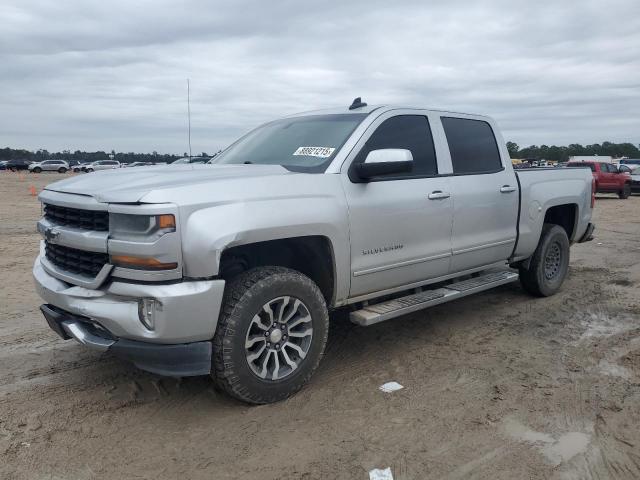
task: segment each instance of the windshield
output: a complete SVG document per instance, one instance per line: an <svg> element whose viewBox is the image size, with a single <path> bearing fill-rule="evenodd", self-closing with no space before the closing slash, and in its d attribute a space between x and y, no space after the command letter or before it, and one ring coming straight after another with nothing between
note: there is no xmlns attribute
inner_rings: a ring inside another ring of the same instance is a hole
<svg viewBox="0 0 640 480"><path fill-rule="evenodd" d="M280 165L290 170L313 173L324 172L339 150L367 114L336 114L332 115L314 115L278 120L259 127L240 139L212 160L212 164L241 164L246 163L257 164Z"/></svg>

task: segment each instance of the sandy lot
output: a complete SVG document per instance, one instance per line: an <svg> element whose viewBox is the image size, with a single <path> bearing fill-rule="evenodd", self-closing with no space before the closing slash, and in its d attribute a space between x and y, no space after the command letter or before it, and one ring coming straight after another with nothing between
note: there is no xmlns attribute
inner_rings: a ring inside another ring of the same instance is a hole
<svg viewBox="0 0 640 480"><path fill-rule="evenodd" d="M38 201L28 191L32 184L38 191L58 174L22 175L0 172L0 479L182 478L187 479L368 479L369 469L391 467L395 479L640 478L640 196L622 202L613 196L600 196L596 208L597 240L573 247L570 276L559 295L546 299L533 299L516 284L367 328L352 326L344 314L335 314L327 355L310 385L288 402L254 408L236 402L215 391L208 378L168 379L141 372L126 363L60 339L48 329L38 310L40 302L32 287L31 266L39 244L34 225L41 212ZM377 386L395 380L406 387L394 393L382 393Z"/></svg>

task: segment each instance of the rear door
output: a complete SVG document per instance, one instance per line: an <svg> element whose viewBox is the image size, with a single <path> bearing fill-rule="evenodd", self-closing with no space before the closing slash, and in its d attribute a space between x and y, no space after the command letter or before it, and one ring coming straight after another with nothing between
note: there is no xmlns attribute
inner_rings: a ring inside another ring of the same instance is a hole
<svg viewBox="0 0 640 480"><path fill-rule="evenodd" d="M453 115L440 117L449 148L453 170L451 185L453 205L452 252L451 273L459 272L505 260L510 256L514 248L517 234L516 230L519 204L517 181L505 149L498 148L505 143L487 119Z"/></svg>
<svg viewBox="0 0 640 480"><path fill-rule="evenodd" d="M342 179L348 205L350 228L351 272L350 297L381 291L445 275L449 272L451 248L452 203L450 193L450 177L441 175L444 167L436 153L429 114L414 110L386 112L374 121L345 163ZM411 172L377 177L366 183L356 183L349 177L348 170L364 160L370 151L388 148L408 149L412 153L414 164Z"/></svg>

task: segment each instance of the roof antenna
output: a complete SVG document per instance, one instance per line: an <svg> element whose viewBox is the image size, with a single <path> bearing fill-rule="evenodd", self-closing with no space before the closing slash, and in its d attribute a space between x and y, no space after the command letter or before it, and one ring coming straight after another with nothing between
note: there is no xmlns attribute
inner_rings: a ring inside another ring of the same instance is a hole
<svg viewBox="0 0 640 480"><path fill-rule="evenodd" d="M361 97L356 97L358 98L355 98L349 108L349 110L353 110L359 108L361 108L367 106L367 103L365 103L361 101Z"/></svg>
<svg viewBox="0 0 640 480"><path fill-rule="evenodd" d="M190 160L192 158L191 141L191 128L190 107L190 81L188 77L187 80L187 96L188 118L188 136L189 152L189 156Z"/></svg>

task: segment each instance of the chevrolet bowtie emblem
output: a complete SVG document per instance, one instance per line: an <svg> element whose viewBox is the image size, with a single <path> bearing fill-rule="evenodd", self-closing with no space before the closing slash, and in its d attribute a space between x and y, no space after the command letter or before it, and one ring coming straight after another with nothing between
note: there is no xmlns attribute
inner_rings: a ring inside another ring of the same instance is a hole
<svg viewBox="0 0 640 480"><path fill-rule="evenodd" d="M50 228L45 230L44 235L47 241L51 242L59 236L60 232L52 228Z"/></svg>

